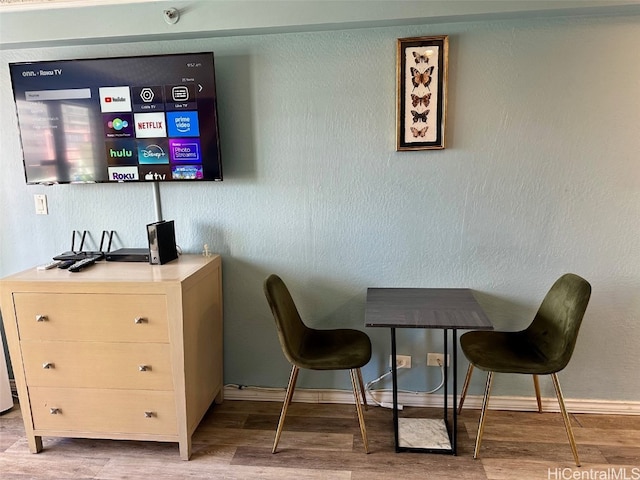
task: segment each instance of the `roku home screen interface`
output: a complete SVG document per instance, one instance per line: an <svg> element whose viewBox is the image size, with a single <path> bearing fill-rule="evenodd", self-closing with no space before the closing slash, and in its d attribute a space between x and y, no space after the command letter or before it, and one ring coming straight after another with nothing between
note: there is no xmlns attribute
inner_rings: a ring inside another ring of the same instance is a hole
<svg viewBox="0 0 640 480"><path fill-rule="evenodd" d="M27 183L108 182L221 179L219 158L213 53L172 55L10 64L10 68L24 155Z"/></svg>

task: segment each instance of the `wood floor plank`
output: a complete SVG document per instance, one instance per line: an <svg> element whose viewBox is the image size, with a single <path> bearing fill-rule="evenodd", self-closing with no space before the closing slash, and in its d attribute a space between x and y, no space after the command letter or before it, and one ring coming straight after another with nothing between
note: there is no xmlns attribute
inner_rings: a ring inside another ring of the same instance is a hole
<svg viewBox="0 0 640 480"><path fill-rule="evenodd" d="M529 412L489 410L486 416L486 425L493 424L522 425L522 426L543 424L549 426L557 426L564 427L563 419L561 414L557 412ZM463 410L462 414L459 416L459 420L465 422L475 422L477 428L477 423L479 419L480 410ZM572 427L579 427L581 425L574 416L570 414L570 418Z"/></svg>
<svg viewBox="0 0 640 480"><path fill-rule="evenodd" d="M287 416L285 420L284 431L329 432L338 433L348 431L359 432L359 423L355 411L353 417L337 417L333 418L310 416ZM249 415L244 425L245 429L271 430L275 432L279 416L253 415ZM365 424L368 431L373 432L380 431L387 432L392 431L393 425L392 418L381 420L374 420L365 414Z"/></svg>
<svg viewBox="0 0 640 480"><path fill-rule="evenodd" d="M24 435L19 432L7 431L0 431L0 452L4 452L22 439L24 439Z"/></svg>
<svg viewBox="0 0 640 480"><path fill-rule="evenodd" d="M0 414L0 433L6 430L24 431L24 425L19 407L18 405L10 410Z"/></svg>
<svg viewBox="0 0 640 480"><path fill-rule="evenodd" d="M243 428L249 415L248 413L217 413L210 414L204 417L199 426L201 428Z"/></svg>
<svg viewBox="0 0 640 480"><path fill-rule="evenodd" d="M282 402L246 401L226 401L221 404L213 406L207 414L219 414L238 413L264 415L274 415L279 416L282 406ZM294 402L289 406L287 416L314 416L335 418L336 417L351 417L355 411L355 405L343 404L325 404Z"/></svg>
<svg viewBox="0 0 640 480"><path fill-rule="evenodd" d="M193 436L193 443L201 444L230 445L236 446L243 445L257 446L264 447L273 445L275 431L244 429L218 428L209 428L202 430L198 429ZM300 432L283 431L278 447L284 449L293 447L305 449L338 450L349 449L353 448L353 433Z"/></svg>
<svg viewBox="0 0 640 480"><path fill-rule="evenodd" d="M559 443L567 439L565 428L545 425L531 426L496 424L487 424L484 429L483 440L498 440L516 442ZM640 445L640 431L636 430L581 428L574 428L573 431L577 444L627 446L632 447ZM474 432L472 424L467 423L466 427L469 432ZM469 434L475 436L475 432Z"/></svg>
<svg viewBox="0 0 640 480"><path fill-rule="evenodd" d="M377 455L353 451L343 451L333 452L330 456L319 450L306 450L293 448L272 454L268 448L238 447L232 463L236 465L269 466L284 466L299 465L316 470L334 470L340 468L358 473L358 478L378 479L387 478L402 479L427 478L427 472L429 478L484 479L483 465L469 457L454 457L450 455L433 455L417 453L408 453L396 454L392 451L381 452Z"/></svg>
<svg viewBox="0 0 640 480"><path fill-rule="evenodd" d="M577 414L575 416L580 426L587 428L617 429L632 430L640 430L640 416L626 415L617 415L619 416L609 415L583 414Z"/></svg>
<svg viewBox="0 0 640 480"><path fill-rule="evenodd" d="M197 479L231 479L243 480L255 478L264 479L300 479L317 480L326 478L324 472L303 468L292 468L280 467L270 468L239 465L232 466L219 462L214 455L209 456L201 455L188 462L178 459L159 462L153 459L146 458L138 460L134 457L121 457L115 458L108 462L95 478L102 480L119 480L125 478L148 478L156 480ZM349 480L350 472L342 470L330 471L331 478Z"/></svg>
<svg viewBox="0 0 640 480"><path fill-rule="evenodd" d="M278 402L245 401L224 401L222 404L213 404L207 413L207 416L218 414L248 414L252 413L263 414L279 414L282 404Z"/></svg>
<svg viewBox="0 0 640 480"><path fill-rule="evenodd" d="M622 447L637 447L640 443L640 430L612 429L590 428L574 429L577 444L586 444L602 446L604 445Z"/></svg>
<svg viewBox="0 0 640 480"><path fill-rule="evenodd" d="M549 469L564 468L575 469L561 416L557 413L513 412L490 411L479 460L472 459L479 411L463 411L459 423L457 456L420 453L396 453L393 438L392 413L387 409L372 407L365 412L370 452L366 455L353 405L292 404L276 455L270 454L281 402L226 401L211 408L194 434L191 461L181 461L177 443L75 439L43 437L44 450L39 454L29 453L19 409L0 416L0 478L14 480L44 480L79 479L106 480L147 478L157 480L251 479L340 480L413 480L435 478L439 480L479 480L548 479ZM572 423L584 469L625 468L630 472L640 464L640 432L636 417L572 414ZM402 411L401 416L439 418L442 410L412 407Z"/></svg>
<svg viewBox="0 0 640 480"><path fill-rule="evenodd" d="M6 454L0 455L0 466L1 478L6 479L25 478L51 480L69 479L95 479L109 459L103 458L69 457L62 455L53 455L43 454L33 455L28 453L22 454Z"/></svg>
<svg viewBox="0 0 640 480"><path fill-rule="evenodd" d="M531 459L556 464L573 463L573 455L568 441L563 443L527 442L517 442L501 440L489 440L483 438L479 456L482 459L498 458L506 461L511 460L516 462L520 459ZM591 445L578 445L578 450L579 456L582 462L594 463L607 463L608 461L601 451L599 447ZM473 447L470 454L473 455ZM558 439L562 441L565 439Z"/></svg>
<svg viewBox="0 0 640 480"><path fill-rule="evenodd" d="M637 466L629 465L618 465L612 468L611 464L588 463L582 462L581 467L577 467L573 462L557 464L526 459L522 459L516 462L499 459L482 460L488 480L512 480L516 478L529 480L572 479L607 479L618 478L628 480L634 478L633 473L635 467L636 477L640 472ZM612 471L616 470L615 475L621 474L623 476L613 476Z"/></svg>
<svg viewBox="0 0 640 480"><path fill-rule="evenodd" d="M617 464L627 464L640 466L640 445L633 447L607 446L606 445L598 447L605 458L607 463L616 465ZM640 473L637 477L640 478Z"/></svg>
<svg viewBox="0 0 640 480"><path fill-rule="evenodd" d="M49 455L58 455L81 456L95 458L110 458L114 455L130 454L140 457L150 457L154 458L160 455L175 456L179 453L178 443L164 442L151 442L120 440L86 439L73 438L43 437L43 453ZM20 439L9 447L5 452L13 454L23 454L28 453L28 445L24 432ZM36 457L40 455L30 454Z"/></svg>

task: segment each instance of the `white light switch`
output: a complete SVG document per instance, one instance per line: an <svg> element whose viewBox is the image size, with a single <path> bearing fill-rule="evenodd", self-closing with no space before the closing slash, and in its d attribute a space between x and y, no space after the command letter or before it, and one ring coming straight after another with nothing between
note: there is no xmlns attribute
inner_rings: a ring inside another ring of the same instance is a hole
<svg viewBox="0 0 640 480"><path fill-rule="evenodd" d="M41 215L48 215L48 210L47 199L46 195L42 194L35 194L34 196L35 204L35 208L36 214Z"/></svg>

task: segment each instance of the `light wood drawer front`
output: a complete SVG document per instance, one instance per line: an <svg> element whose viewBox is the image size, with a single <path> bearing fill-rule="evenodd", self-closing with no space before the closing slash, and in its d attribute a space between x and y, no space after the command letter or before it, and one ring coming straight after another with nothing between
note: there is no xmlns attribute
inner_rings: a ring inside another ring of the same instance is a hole
<svg viewBox="0 0 640 480"><path fill-rule="evenodd" d="M175 404L173 393L155 391L88 389L33 387L29 389L34 427L38 430L119 433L140 433L170 435L177 434L177 425Z"/></svg>
<svg viewBox="0 0 640 480"><path fill-rule="evenodd" d="M98 342L49 342L21 341L24 368L28 386L43 386L138 389L142 390L173 390L169 344L104 343Z"/></svg>
<svg viewBox="0 0 640 480"><path fill-rule="evenodd" d="M45 293L14 293L14 301L21 340L53 340L154 342L168 342L168 327L166 297L162 295L112 294L67 294Z"/></svg>

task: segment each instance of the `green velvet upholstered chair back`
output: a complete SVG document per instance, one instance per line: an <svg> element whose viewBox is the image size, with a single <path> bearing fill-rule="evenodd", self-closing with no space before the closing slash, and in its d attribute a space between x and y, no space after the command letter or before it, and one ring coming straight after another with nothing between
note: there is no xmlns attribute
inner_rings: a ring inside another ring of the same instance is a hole
<svg viewBox="0 0 640 480"><path fill-rule="evenodd" d="M275 320L279 339L284 355L291 364L301 366L301 357L304 339L310 329L303 322L288 289L282 279L273 273L264 281L264 292Z"/></svg>
<svg viewBox="0 0 640 480"><path fill-rule="evenodd" d="M546 295L534 319L527 329L522 332L528 344L534 347L538 354L546 360L548 373L554 373L563 369L568 363L572 355L580 326L590 298L591 286L587 281L575 274L565 274L556 281Z"/></svg>

